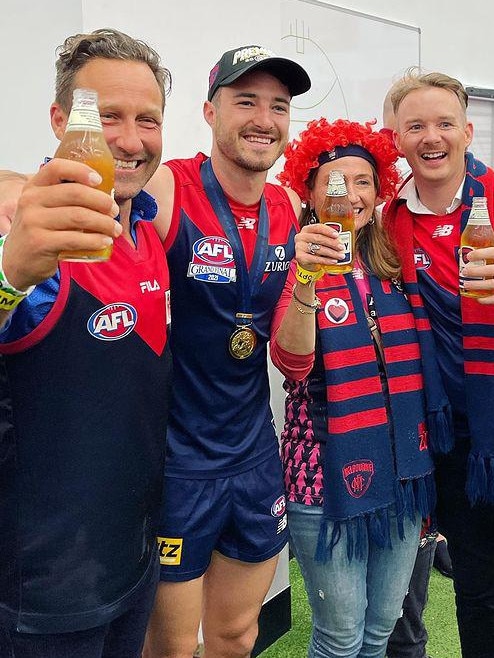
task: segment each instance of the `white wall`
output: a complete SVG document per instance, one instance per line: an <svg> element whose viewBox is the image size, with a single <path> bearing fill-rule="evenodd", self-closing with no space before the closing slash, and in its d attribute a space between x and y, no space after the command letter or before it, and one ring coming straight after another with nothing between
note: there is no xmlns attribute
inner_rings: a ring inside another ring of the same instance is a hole
<svg viewBox="0 0 494 658"><path fill-rule="evenodd" d="M223 51L241 44L256 42L280 51L282 33L281 20L288 0L177 0L139 0L46 0L42 3L33 3L26 0L8 0L10 11L3 6L0 36L2 98L0 105L0 166L33 171L42 156L53 153L55 145L48 126L48 108L53 96L55 49L66 35L99 27L112 26L144 39L157 49L173 75L173 89L166 112L164 157L189 156L198 149L208 150L210 142L209 131L202 118L202 103L206 93L209 70ZM420 28L421 63L424 68L442 70L461 79L466 86L494 88L494 41L491 37L494 9L486 0L477 0L474 12L469 13L444 0L342 0L334 5ZM362 38L349 33L347 41L362 49ZM375 54L370 50L361 54L362 65ZM373 91L373 86L362 89L362 100ZM394 63L391 57L384 76L389 77ZM383 77L374 86L386 85ZM380 118L380 106L372 114ZM300 6L310 9L309 5L300 0ZM331 42L331 24L326 38Z"/></svg>
<svg viewBox="0 0 494 658"><path fill-rule="evenodd" d="M494 73L492 65L494 58L494 42L492 38L492 30L494 19L494 6L486 0L477 0L469 5L453 0L382 0L343 0L335 3L340 6L417 26L421 29L422 39L422 66L430 70L439 70L458 78L467 86L474 86L494 88Z"/></svg>

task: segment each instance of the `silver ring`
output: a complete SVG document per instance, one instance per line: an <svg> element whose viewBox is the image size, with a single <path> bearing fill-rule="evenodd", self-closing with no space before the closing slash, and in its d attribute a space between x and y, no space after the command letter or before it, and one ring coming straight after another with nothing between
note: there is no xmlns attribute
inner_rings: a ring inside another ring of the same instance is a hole
<svg viewBox="0 0 494 658"><path fill-rule="evenodd" d="M321 247L319 244L310 242L308 244L308 253L312 254L313 255L317 255L317 251L319 251Z"/></svg>

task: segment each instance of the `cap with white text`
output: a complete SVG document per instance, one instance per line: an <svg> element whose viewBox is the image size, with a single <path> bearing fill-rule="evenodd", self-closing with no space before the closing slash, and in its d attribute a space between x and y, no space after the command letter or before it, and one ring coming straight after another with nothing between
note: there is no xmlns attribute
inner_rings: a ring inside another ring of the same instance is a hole
<svg viewBox="0 0 494 658"><path fill-rule="evenodd" d="M242 47L225 52L219 61L210 72L208 98L210 101L219 87L230 85L244 74L257 70L262 70L266 71L281 81L288 89L292 97L304 93L310 89L311 81L307 73L299 64L292 60L278 56L270 50L260 46L251 45Z"/></svg>

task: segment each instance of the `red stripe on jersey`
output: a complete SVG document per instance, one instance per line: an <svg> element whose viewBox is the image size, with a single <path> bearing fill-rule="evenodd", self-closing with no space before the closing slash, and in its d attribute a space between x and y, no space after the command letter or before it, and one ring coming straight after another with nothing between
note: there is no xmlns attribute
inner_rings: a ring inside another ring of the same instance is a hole
<svg viewBox="0 0 494 658"><path fill-rule="evenodd" d="M421 318L423 319L417 319L416 322L416 329L419 331L429 331L431 328L429 319L425 318Z"/></svg>
<svg viewBox="0 0 494 658"><path fill-rule="evenodd" d="M423 302L421 297L417 294L410 294L409 297L410 302L413 308L423 308Z"/></svg>
<svg viewBox="0 0 494 658"><path fill-rule="evenodd" d="M464 347L467 349L473 349L494 350L494 338L486 337L464 337Z"/></svg>
<svg viewBox="0 0 494 658"><path fill-rule="evenodd" d="M382 393L382 388L379 376L374 376L355 381L331 385L327 387L328 393L328 398L332 401L341 401L376 393Z"/></svg>
<svg viewBox="0 0 494 658"><path fill-rule="evenodd" d="M420 390L423 386L422 374L416 374L414 375L410 375L388 378L389 391L391 394L396 393L403 393Z"/></svg>
<svg viewBox="0 0 494 658"><path fill-rule="evenodd" d="M410 312L405 314L401 314L379 318L379 323L382 330L384 332L394 331L406 329L410 329L415 327L413 316Z"/></svg>
<svg viewBox="0 0 494 658"><path fill-rule="evenodd" d="M402 345L391 347L386 347L385 350L386 361L387 363L408 361L420 358L420 352L418 344L409 344L407 345Z"/></svg>
<svg viewBox="0 0 494 658"><path fill-rule="evenodd" d="M326 369L347 367L370 362L376 360L375 352L373 346L371 345L359 348L344 350L324 355L324 365Z"/></svg>
<svg viewBox="0 0 494 658"><path fill-rule="evenodd" d="M381 408L358 412L338 418L333 417L328 419L328 433L341 434L358 429L380 425L386 425L388 421L386 411L384 407L379 407Z"/></svg>
<svg viewBox="0 0 494 658"><path fill-rule="evenodd" d="M486 375L494 375L494 363L489 363L474 361L476 362L465 361L465 374Z"/></svg>

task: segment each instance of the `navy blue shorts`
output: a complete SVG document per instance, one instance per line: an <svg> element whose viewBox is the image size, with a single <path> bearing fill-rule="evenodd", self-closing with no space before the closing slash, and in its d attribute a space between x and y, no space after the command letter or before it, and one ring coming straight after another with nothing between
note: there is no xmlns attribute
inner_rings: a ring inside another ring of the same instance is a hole
<svg viewBox="0 0 494 658"><path fill-rule="evenodd" d="M177 582L190 580L202 576L209 566L213 549L227 557L253 563L264 561L278 554L288 541L285 496L279 459L276 455L252 469L230 477L208 480L197 480L166 477L164 501L158 539L161 567L160 580Z"/></svg>

